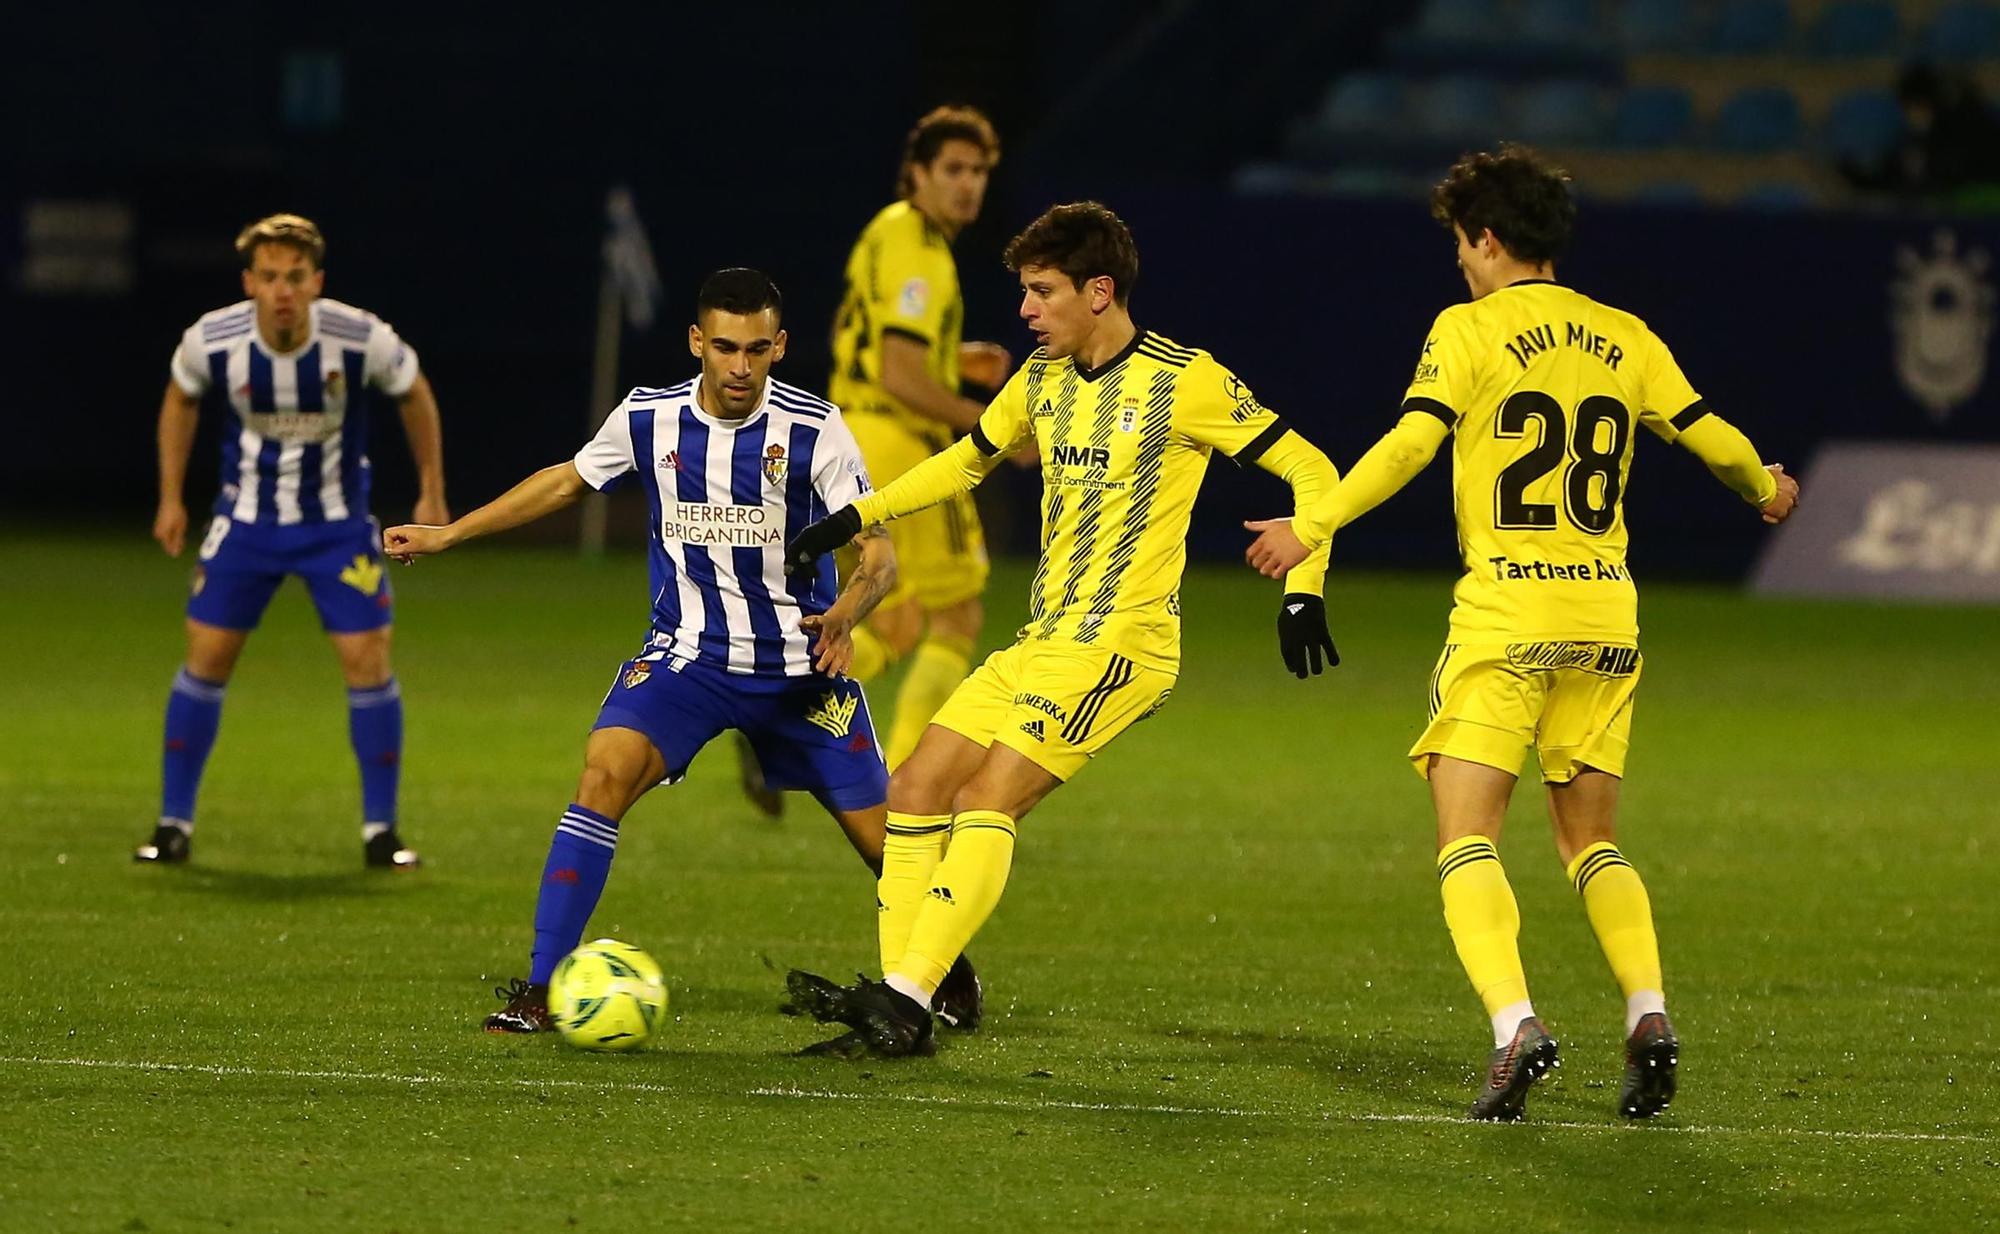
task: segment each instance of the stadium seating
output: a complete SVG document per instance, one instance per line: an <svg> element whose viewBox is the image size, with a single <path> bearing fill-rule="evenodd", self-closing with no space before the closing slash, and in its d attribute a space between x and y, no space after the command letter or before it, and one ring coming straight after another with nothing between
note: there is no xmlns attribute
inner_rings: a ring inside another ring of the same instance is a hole
<svg viewBox="0 0 2000 1234"><path fill-rule="evenodd" d="M1387 33L1372 64L1331 82L1317 109L1295 123L1285 151L1304 173L1292 183L1350 191L1420 182L1465 149L1507 139L1528 141L1592 171L1581 180L1598 193L1683 200L1691 183L1716 202L1741 198L1766 209L1842 200L1850 193L1836 168L1875 163L1898 142L1904 121L1892 89L1902 64L1921 57L1969 69L2000 97L2000 0L1422 0L1406 25ZM1265 173L1253 181L1267 190L1278 182Z"/></svg>

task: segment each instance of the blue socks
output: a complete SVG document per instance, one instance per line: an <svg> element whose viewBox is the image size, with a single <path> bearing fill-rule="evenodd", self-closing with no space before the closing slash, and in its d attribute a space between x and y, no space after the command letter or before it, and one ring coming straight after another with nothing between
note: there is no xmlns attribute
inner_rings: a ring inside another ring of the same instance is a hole
<svg viewBox="0 0 2000 1234"><path fill-rule="evenodd" d="M379 687L348 689L350 739L360 768L364 827L364 838L372 838L372 832L393 828L397 817L397 804L403 734L403 711L398 683L394 677Z"/></svg>
<svg viewBox="0 0 2000 1234"><path fill-rule="evenodd" d="M577 946L604 888L617 843L618 822L588 809L571 803L556 828L541 881L535 917L535 934L529 982L546 984L559 961Z"/></svg>
<svg viewBox="0 0 2000 1234"><path fill-rule="evenodd" d="M216 739L226 684L202 680L182 668L173 681L166 710L161 815L160 822L177 824L184 830L192 830L196 798L205 762Z"/></svg>

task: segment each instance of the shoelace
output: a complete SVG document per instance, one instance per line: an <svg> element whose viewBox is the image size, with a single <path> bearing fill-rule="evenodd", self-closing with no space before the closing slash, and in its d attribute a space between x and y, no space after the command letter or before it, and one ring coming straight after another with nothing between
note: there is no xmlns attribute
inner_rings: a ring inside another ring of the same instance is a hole
<svg viewBox="0 0 2000 1234"><path fill-rule="evenodd" d="M495 987L495 995L504 1002L511 1004L525 996L529 992L531 983L527 979L518 977L511 980L508 985Z"/></svg>

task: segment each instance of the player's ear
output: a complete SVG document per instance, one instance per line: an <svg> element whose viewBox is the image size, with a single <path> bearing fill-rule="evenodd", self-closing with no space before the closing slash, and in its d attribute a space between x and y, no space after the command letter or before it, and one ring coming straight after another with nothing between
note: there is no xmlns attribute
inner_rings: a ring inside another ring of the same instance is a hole
<svg viewBox="0 0 2000 1234"><path fill-rule="evenodd" d="M1105 312L1114 300L1114 290L1113 281L1110 276L1097 276L1088 282L1088 303L1093 314Z"/></svg>
<svg viewBox="0 0 2000 1234"><path fill-rule="evenodd" d="M788 335L785 330L779 329L774 337L771 357L773 364L784 359L788 341Z"/></svg>
<svg viewBox="0 0 2000 1234"><path fill-rule="evenodd" d="M699 359L703 352L703 340L701 331L698 325L690 325L688 329L688 344L691 355Z"/></svg>
<svg viewBox="0 0 2000 1234"><path fill-rule="evenodd" d="M254 298L254 287L251 269L246 268L241 273L241 279L243 291L246 298Z"/></svg>

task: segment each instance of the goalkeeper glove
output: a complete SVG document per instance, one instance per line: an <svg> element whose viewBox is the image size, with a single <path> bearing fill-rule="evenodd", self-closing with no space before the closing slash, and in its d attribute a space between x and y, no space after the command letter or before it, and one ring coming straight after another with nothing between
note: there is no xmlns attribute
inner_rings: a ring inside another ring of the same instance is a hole
<svg viewBox="0 0 2000 1234"><path fill-rule="evenodd" d="M1281 652L1286 666L1296 677L1301 679L1322 673L1322 652L1326 668L1336 666L1341 662L1327 626L1323 598L1315 594L1290 593L1284 595L1278 619L1278 629Z"/></svg>
<svg viewBox="0 0 2000 1234"><path fill-rule="evenodd" d="M814 574L822 557L847 543L862 530L861 516L853 505L848 505L801 530L786 547L785 572L796 577L805 577Z"/></svg>

